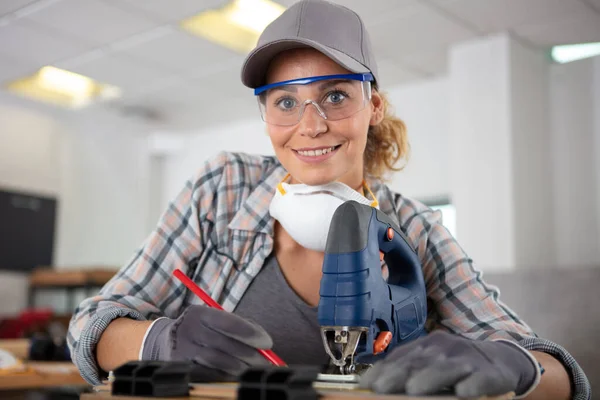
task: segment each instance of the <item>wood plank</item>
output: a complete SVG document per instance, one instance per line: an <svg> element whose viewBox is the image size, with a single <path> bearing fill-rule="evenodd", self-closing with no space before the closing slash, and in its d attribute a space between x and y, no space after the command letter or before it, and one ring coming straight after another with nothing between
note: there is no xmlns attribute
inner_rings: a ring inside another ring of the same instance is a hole
<svg viewBox="0 0 600 400"><path fill-rule="evenodd" d="M103 285L111 279L119 269L111 267L83 268L78 269L58 270L47 267L42 267L33 271L29 279L30 286L34 288L40 288L54 286L60 286L64 287L90 285Z"/></svg>
<svg viewBox="0 0 600 400"><path fill-rule="evenodd" d="M320 400L353 400L357 399L372 400L454 400L454 397L417 397L397 395L380 395L369 393L351 393L349 392L319 391ZM236 391L231 389L227 390L218 389L213 387L205 387L199 391L193 391L190 395L189 399L200 400L236 400ZM81 395L80 400L131 400L135 399L146 400L154 400L157 398L149 397L113 396L108 392L98 392L94 393L85 393ZM168 398L161 398L161 400L181 400L181 397L170 397Z"/></svg>
<svg viewBox="0 0 600 400"><path fill-rule="evenodd" d="M32 362L25 364L26 370L22 372L0 372L0 391L5 390L18 390L65 386L73 386L88 385L80 375L75 365L69 362Z"/></svg>
<svg viewBox="0 0 600 400"><path fill-rule="evenodd" d="M20 359L24 359L28 358L29 354L29 349L30 343L29 339L4 339L0 341L0 348L9 352L15 357Z"/></svg>
<svg viewBox="0 0 600 400"><path fill-rule="evenodd" d="M453 396L429 396L425 397L417 396L395 395L386 395L376 394L369 391L359 389L345 390L339 390L323 389L319 387L319 382L315 382L315 387L320 395L320 400L354 400L358 399L371 400L458 400ZM237 383L208 383L206 384L193 384L191 389L189 398L196 400L210 399L231 400L236 399ZM86 393L81 396L81 400L127 400L140 399L148 400L156 398L148 397L114 396L110 395L110 385L96 386L93 393ZM508 393L502 396L482 397L476 400L508 400L514 398L514 393ZM181 400L181 396L177 398L160 398L163 400Z"/></svg>

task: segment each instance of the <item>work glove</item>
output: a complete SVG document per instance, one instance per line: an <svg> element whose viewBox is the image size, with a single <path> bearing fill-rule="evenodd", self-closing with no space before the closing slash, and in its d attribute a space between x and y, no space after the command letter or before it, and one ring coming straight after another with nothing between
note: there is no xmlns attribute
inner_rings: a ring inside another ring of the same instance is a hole
<svg viewBox="0 0 600 400"><path fill-rule="evenodd" d="M361 377L360 386L381 393L405 393L411 395L426 395L438 393L451 388L457 397L466 398L485 396L495 396L513 392L520 398L529 394L539 383L541 373L539 364L531 354L516 343L503 340L493 341L477 341L440 331L435 331L429 335L395 348L386 358L378 362Z"/></svg>
<svg viewBox="0 0 600 400"><path fill-rule="evenodd" d="M234 379L250 366L259 366L270 364L256 349L270 349L274 343L268 333L260 326L235 314L201 305L191 305L177 319L161 318L155 321L146 334L141 351L141 360L182 361L193 361L195 365L192 377L194 381L226 381Z"/></svg>

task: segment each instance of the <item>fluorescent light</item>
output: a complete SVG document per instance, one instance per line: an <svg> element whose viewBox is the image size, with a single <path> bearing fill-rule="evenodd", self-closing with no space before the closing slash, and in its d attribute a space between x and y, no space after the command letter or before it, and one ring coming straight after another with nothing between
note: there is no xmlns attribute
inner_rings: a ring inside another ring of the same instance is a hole
<svg viewBox="0 0 600 400"><path fill-rule="evenodd" d="M554 46L551 52L551 56L553 60L559 63L566 63L600 55L600 42L593 43L589 43Z"/></svg>
<svg viewBox="0 0 600 400"><path fill-rule="evenodd" d="M97 82L91 78L66 70L50 66L45 66L31 76L19 79L8 83L7 88L14 93L42 101L69 108L81 108L88 105L97 99L104 100L115 98L121 96L121 90L115 86L103 84Z"/></svg>
<svg viewBox="0 0 600 400"><path fill-rule="evenodd" d="M260 0L237 0L232 4L232 8L228 16L229 20L233 23L251 30L260 35L267 25L284 12L285 8L280 5L270 1Z"/></svg>
<svg viewBox="0 0 600 400"><path fill-rule="evenodd" d="M267 25L280 15L286 8L270 0L235 0L220 9L206 11L182 21L180 25L184 29L196 35L203 37L233 50L244 53L249 51L255 46L259 36Z"/></svg>
<svg viewBox="0 0 600 400"><path fill-rule="evenodd" d="M54 91L64 94L71 94L77 98L81 98L90 97L94 89L94 81L88 77L65 70L48 66L42 68L39 72L38 81L39 85L43 90Z"/></svg>

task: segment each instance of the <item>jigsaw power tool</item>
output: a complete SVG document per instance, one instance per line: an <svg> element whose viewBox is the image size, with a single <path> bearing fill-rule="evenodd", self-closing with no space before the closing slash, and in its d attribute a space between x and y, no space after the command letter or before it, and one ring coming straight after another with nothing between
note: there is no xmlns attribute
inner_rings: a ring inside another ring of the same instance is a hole
<svg viewBox="0 0 600 400"><path fill-rule="evenodd" d="M419 337L425 334L424 326L427 314L426 291L419 258L397 225L386 215L378 209L349 200L337 208L332 219L327 240L320 287L320 299L318 307L318 319L325 349L340 374L360 373L396 346ZM385 259L389 272L387 283L382 274L381 261Z"/></svg>

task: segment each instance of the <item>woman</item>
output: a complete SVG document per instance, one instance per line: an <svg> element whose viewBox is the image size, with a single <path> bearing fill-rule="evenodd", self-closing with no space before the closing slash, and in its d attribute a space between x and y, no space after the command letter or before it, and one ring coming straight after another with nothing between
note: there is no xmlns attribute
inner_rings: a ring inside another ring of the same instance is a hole
<svg viewBox="0 0 600 400"><path fill-rule="evenodd" d="M131 359L158 360L192 359L203 368L204 379L230 379L248 366L266 363L255 350L271 348L290 364L324 364L329 359L324 350L316 314L323 257L323 237L331 217L317 200L294 202L292 193L317 194L355 200L376 206L396 221L417 251L423 267L429 303L428 329L436 332L394 349L362 377L362 385L379 392L432 393L449 386L460 396L474 396L514 391L517 395L543 399L590 398L590 389L584 374L570 355L559 346L539 338L517 316L498 301L496 292L485 285L460 247L441 224L439 215L421 204L392 192L379 179L408 152L404 123L391 115L385 98L379 91L378 72L364 24L353 11L321 0L304 0L291 7L264 31L255 50L248 55L242 71L242 83L254 89L277 158L224 153L211 160L191 179L163 216L158 226L135 257L95 296L82 302L70 324L69 342L75 362L88 382L97 383L106 372ZM230 313L202 307L198 299L170 277L176 267L186 272Z"/></svg>

